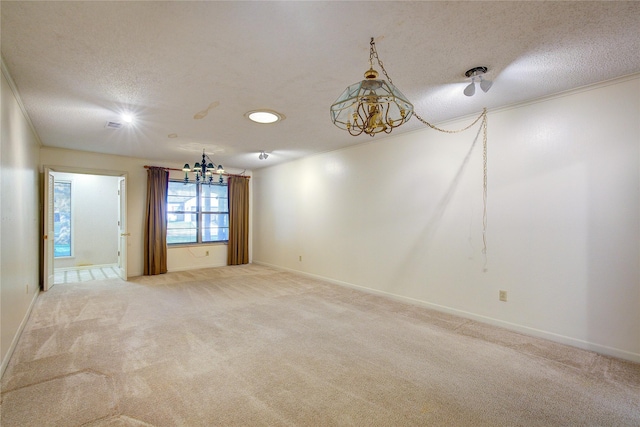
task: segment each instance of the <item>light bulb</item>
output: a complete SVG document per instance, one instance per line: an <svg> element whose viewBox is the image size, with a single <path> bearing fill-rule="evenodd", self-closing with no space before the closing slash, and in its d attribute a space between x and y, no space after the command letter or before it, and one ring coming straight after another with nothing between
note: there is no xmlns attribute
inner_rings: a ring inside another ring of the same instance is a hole
<svg viewBox="0 0 640 427"><path fill-rule="evenodd" d="M480 78L480 86L483 91L484 92L486 93L491 87L493 83L492 81L486 80L481 77Z"/></svg>
<svg viewBox="0 0 640 427"><path fill-rule="evenodd" d="M473 96L475 93L475 78L473 78L471 83L464 89L464 94L467 96Z"/></svg>

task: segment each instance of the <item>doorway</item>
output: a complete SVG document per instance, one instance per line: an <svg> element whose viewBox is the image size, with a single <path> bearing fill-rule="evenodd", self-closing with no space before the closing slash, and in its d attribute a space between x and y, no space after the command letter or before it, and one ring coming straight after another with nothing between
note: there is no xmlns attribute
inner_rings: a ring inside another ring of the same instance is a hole
<svg viewBox="0 0 640 427"><path fill-rule="evenodd" d="M55 284L117 278L127 279L126 266L126 239L128 235L126 231L126 173L94 171L82 171L55 167L57 168L45 168L44 221L45 228L43 257L44 261L43 289L47 290Z"/></svg>

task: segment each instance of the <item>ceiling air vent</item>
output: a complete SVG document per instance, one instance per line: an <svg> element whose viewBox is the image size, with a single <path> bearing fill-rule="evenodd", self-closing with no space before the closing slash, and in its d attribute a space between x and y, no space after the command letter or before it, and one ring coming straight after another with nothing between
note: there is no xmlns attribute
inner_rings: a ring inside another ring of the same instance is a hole
<svg viewBox="0 0 640 427"><path fill-rule="evenodd" d="M122 128L123 124L118 122L108 121L107 121L105 125L105 128L115 129L119 129Z"/></svg>

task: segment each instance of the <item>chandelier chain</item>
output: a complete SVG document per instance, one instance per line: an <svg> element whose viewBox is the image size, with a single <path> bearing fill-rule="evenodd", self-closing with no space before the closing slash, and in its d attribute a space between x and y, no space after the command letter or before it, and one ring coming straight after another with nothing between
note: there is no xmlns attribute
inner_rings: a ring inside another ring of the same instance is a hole
<svg viewBox="0 0 640 427"><path fill-rule="evenodd" d="M389 83L393 85L393 82L389 75L384 67L383 63L379 58L375 46L374 38L372 36L370 43L370 62L372 65L373 59L374 58L375 58L383 73L389 82Z"/></svg>
<svg viewBox="0 0 640 427"><path fill-rule="evenodd" d="M487 151L487 120L486 107L482 113L483 119L481 124L483 131L483 213L482 230L483 248L482 252L484 257L484 266L483 271L487 272L487 240L486 236L487 228L487 204L488 182Z"/></svg>
<svg viewBox="0 0 640 427"><path fill-rule="evenodd" d="M467 130L475 125L479 121L482 119L486 121L486 108L484 108L480 115L470 124L462 129L456 130L449 130L440 128L430 123L414 112L413 114L419 121L433 129L441 132L453 134L454 133L459 133Z"/></svg>
<svg viewBox="0 0 640 427"><path fill-rule="evenodd" d="M488 179L488 169L487 126L487 111L485 107L480 115L469 125L461 129L453 130L443 129L428 122L421 117L416 113L413 114L418 120L431 128L437 131L451 134L460 133L467 130L472 127L481 120L481 125L483 136L483 157L482 161L483 165L483 191L482 195L483 207L482 230L482 238L483 246L482 253L484 257L484 264L483 271L487 272L487 228L488 224L487 215Z"/></svg>

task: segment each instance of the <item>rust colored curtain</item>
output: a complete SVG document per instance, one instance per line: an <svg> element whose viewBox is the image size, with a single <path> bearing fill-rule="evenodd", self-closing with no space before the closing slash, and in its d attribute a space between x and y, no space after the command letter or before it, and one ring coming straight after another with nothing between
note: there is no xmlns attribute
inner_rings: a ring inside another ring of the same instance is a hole
<svg viewBox="0 0 640 427"><path fill-rule="evenodd" d="M167 272L167 247L166 243L167 225L167 201L169 173L166 169L153 167L148 169L147 174L147 206L145 218L144 245L144 275L152 275L163 274Z"/></svg>
<svg viewBox="0 0 640 427"><path fill-rule="evenodd" d="M249 192L249 179L241 177L229 177L228 182L229 212L229 231L228 254L227 265L234 265L247 264L249 261Z"/></svg>

